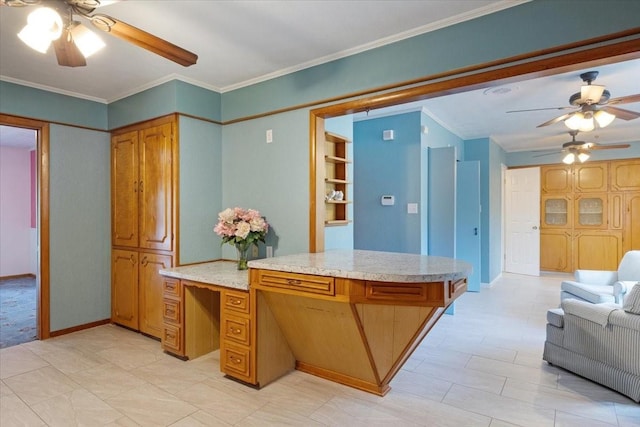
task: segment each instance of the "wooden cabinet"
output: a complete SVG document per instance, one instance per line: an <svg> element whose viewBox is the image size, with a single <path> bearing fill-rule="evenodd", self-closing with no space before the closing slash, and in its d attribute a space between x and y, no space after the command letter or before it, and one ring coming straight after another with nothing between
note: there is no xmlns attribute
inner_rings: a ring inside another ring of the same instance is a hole
<svg viewBox="0 0 640 427"><path fill-rule="evenodd" d="M573 211L573 202L570 196L560 194L554 195L545 194L541 196L541 228L567 228L572 221Z"/></svg>
<svg viewBox="0 0 640 427"><path fill-rule="evenodd" d="M553 165L551 166L543 166L541 169L541 193L570 194L573 192L573 175L571 166L561 165Z"/></svg>
<svg viewBox="0 0 640 427"><path fill-rule="evenodd" d="M348 158L348 153L347 146L351 141L339 135L325 131L325 145L324 149L325 169L325 225L343 225L349 223L347 207L349 200L348 187L349 183L349 172L348 167L351 162Z"/></svg>
<svg viewBox="0 0 640 427"><path fill-rule="evenodd" d="M640 192L640 159L635 159L633 160L629 160L612 162L611 168L611 187L612 191L623 191Z"/></svg>
<svg viewBox="0 0 640 427"><path fill-rule="evenodd" d="M122 250L112 250L112 260L111 265L112 275L111 298L111 319L114 322L133 329L138 329L138 274L139 268L138 253L134 251Z"/></svg>
<svg viewBox="0 0 640 427"><path fill-rule="evenodd" d="M163 321L161 299L157 297L162 294L161 287L164 279L157 272L161 268L167 268L172 265L172 256L149 253L142 253L131 250L113 249L112 254L112 321L155 337L161 337Z"/></svg>
<svg viewBox="0 0 640 427"><path fill-rule="evenodd" d="M574 207L575 216L573 222L574 229L608 229L608 195L605 193L587 193L575 196Z"/></svg>
<svg viewBox="0 0 640 427"><path fill-rule="evenodd" d="M139 316L139 331L155 337L161 338L163 329L163 286L165 279L159 273L159 269L170 268L172 265L172 256L153 253L140 253L140 263L138 280L139 306L138 304Z"/></svg>
<svg viewBox="0 0 640 427"><path fill-rule="evenodd" d="M622 232L609 230L605 231L597 230L581 230L575 232L574 236L573 265L574 269L617 270L619 262L623 255L622 248Z"/></svg>
<svg viewBox="0 0 640 427"><path fill-rule="evenodd" d="M163 336L163 310L162 287L163 279L158 273L158 269L172 267L175 255L174 248L174 178L176 174L173 161L176 148L174 143L175 117L171 116L119 131L112 136L111 179L112 205L112 243L113 247L112 284L112 321L158 338Z"/></svg>
<svg viewBox="0 0 640 427"><path fill-rule="evenodd" d="M541 212L540 267L544 270L571 272L577 269L603 269L616 270L623 253L632 249L640 249L640 159L594 162L569 166L554 165L541 167Z"/></svg>
<svg viewBox="0 0 640 427"><path fill-rule="evenodd" d="M638 191L625 193L623 210L624 212L624 243L623 248L625 252L631 250L640 250L640 190Z"/></svg>
<svg viewBox="0 0 640 427"><path fill-rule="evenodd" d="M251 303L249 292L230 290L222 290L221 295L221 314L220 318L221 326L220 356L221 370L226 374L251 384L256 384L255 353L255 334L253 330L255 326L255 310Z"/></svg>
<svg viewBox="0 0 640 427"><path fill-rule="evenodd" d="M573 181L574 179L573 191L577 193L594 192L604 192L608 191L608 162L591 162L573 166Z"/></svg>
<svg viewBox="0 0 640 427"><path fill-rule="evenodd" d="M164 278L162 285L162 315L164 323L161 338L163 349L181 357L185 357L184 342L184 329L183 302L184 300L181 282L176 279Z"/></svg>
<svg viewBox="0 0 640 427"><path fill-rule="evenodd" d="M172 158L173 122L168 122L137 131L131 131L121 135L114 136L112 140L112 241L114 246L122 246L171 251L173 247L173 233Z"/></svg>

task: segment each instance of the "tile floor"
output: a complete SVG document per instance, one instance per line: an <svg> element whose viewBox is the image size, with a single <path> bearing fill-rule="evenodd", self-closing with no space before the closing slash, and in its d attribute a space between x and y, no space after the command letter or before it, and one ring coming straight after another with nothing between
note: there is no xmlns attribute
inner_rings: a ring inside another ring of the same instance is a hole
<svg viewBox="0 0 640 427"><path fill-rule="evenodd" d="M384 399L295 371L258 391L224 378L218 371L218 351L187 363L163 354L157 341L113 325L107 325L44 341L36 341L0 350L0 423L1 427L22 426L263 426L278 425L301 426L453 426L457 427L558 426L640 426L640 405L617 393L547 364L541 360L545 329L545 311L559 302L559 277L550 275L538 278L505 274L491 286L478 293L467 293L457 301L455 315L443 317L392 382L392 389Z"/></svg>

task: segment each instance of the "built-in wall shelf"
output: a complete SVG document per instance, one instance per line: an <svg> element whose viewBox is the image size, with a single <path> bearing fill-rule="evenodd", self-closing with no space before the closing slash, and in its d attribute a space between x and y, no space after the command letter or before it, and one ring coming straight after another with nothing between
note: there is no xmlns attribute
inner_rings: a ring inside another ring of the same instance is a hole
<svg viewBox="0 0 640 427"><path fill-rule="evenodd" d="M347 209L347 205L350 203L348 191L348 185L352 183L348 180L349 172L348 166L352 163L348 158L347 144L352 142L345 137L331 132L324 132L324 164L325 174L324 178L325 186L325 215L324 222L325 226L332 226L345 225L351 222L348 218Z"/></svg>

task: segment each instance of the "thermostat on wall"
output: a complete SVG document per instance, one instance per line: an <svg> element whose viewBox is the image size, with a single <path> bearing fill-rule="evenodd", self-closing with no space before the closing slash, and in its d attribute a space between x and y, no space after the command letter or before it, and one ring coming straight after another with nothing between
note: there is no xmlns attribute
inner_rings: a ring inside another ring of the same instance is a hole
<svg viewBox="0 0 640 427"><path fill-rule="evenodd" d="M394 205L395 201L395 199L393 195L384 195L382 196L381 197L381 204L384 206L389 206Z"/></svg>

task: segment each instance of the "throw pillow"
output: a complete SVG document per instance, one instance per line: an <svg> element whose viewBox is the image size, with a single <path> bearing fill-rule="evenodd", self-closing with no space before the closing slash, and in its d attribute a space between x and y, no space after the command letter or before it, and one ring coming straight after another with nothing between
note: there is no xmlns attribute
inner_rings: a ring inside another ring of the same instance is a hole
<svg viewBox="0 0 640 427"><path fill-rule="evenodd" d="M640 314L640 283L636 284L626 296L624 300L623 309L627 312L635 314Z"/></svg>

